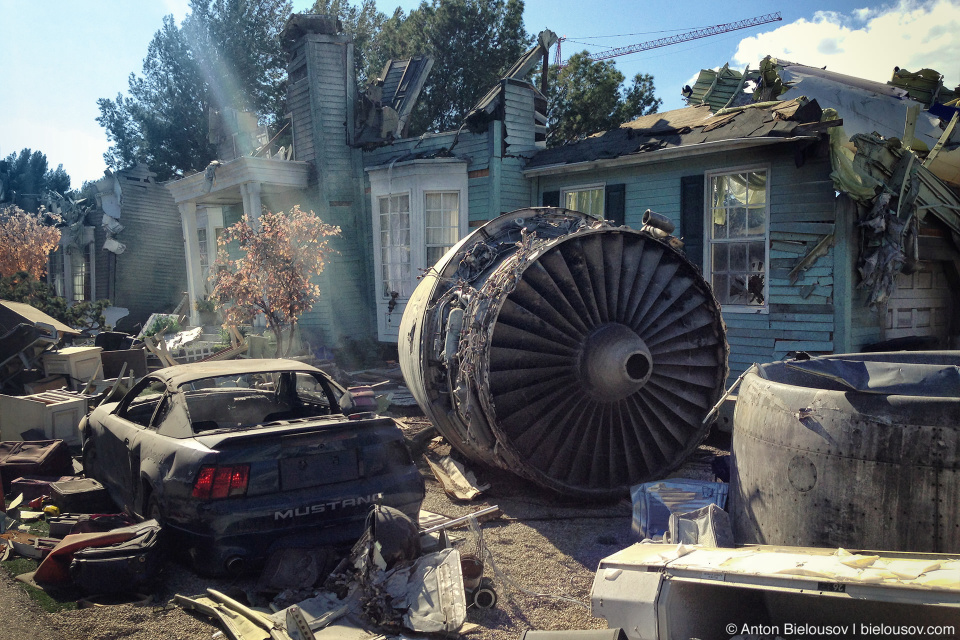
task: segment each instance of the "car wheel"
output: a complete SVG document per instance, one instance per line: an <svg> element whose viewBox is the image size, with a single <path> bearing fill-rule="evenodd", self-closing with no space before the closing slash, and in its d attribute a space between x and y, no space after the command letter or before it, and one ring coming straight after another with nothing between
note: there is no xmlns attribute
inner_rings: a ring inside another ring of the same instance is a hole
<svg viewBox="0 0 960 640"><path fill-rule="evenodd" d="M145 519L154 519L163 526L163 517L159 502L156 496L151 495L148 501L148 505L145 514Z"/></svg>
<svg viewBox="0 0 960 640"><path fill-rule="evenodd" d="M88 478L95 478L97 474L97 465L98 461L96 448L92 440L88 439L83 445L82 454L82 463L84 476Z"/></svg>

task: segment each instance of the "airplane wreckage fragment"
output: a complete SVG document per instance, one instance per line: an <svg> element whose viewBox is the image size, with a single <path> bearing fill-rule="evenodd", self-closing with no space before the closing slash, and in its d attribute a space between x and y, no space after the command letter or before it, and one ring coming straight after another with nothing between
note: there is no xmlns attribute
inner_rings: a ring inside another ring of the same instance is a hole
<svg viewBox="0 0 960 640"><path fill-rule="evenodd" d="M507 214L483 225L456 245L424 276L409 301L400 326L400 361L405 379L422 410L452 445L471 459L506 469L545 487L580 497L622 496L631 485L662 477L681 464L708 432L703 419L722 394L727 372L728 349L719 305L696 267L683 255L669 220L648 211L643 230L619 227L578 212L552 208L529 208Z"/></svg>

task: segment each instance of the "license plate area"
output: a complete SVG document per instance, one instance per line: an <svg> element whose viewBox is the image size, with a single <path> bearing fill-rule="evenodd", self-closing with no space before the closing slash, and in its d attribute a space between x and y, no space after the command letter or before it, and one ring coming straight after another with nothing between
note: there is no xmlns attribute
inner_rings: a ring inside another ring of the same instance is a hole
<svg viewBox="0 0 960 640"><path fill-rule="evenodd" d="M283 459L280 462L280 470L281 486L283 490L292 490L354 480L360 477L360 470L358 450L353 448Z"/></svg>

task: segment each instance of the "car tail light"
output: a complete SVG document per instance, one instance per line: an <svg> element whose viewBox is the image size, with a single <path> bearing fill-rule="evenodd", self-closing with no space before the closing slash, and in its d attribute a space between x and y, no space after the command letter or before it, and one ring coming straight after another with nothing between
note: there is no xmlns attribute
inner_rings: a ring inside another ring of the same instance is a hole
<svg viewBox="0 0 960 640"><path fill-rule="evenodd" d="M215 499L236 496L245 494L249 478L249 465L206 465L201 468L193 487L192 494L194 498L207 499L211 498Z"/></svg>

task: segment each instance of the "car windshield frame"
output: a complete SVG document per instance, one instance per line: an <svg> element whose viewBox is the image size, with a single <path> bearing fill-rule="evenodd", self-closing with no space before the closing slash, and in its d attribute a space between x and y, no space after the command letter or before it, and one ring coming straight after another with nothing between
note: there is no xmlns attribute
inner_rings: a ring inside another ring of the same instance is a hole
<svg viewBox="0 0 960 640"><path fill-rule="evenodd" d="M296 421L311 420L342 414L339 402L344 392L324 372L279 369L208 376L181 383L176 390L186 408L191 431L195 435L255 428Z"/></svg>

